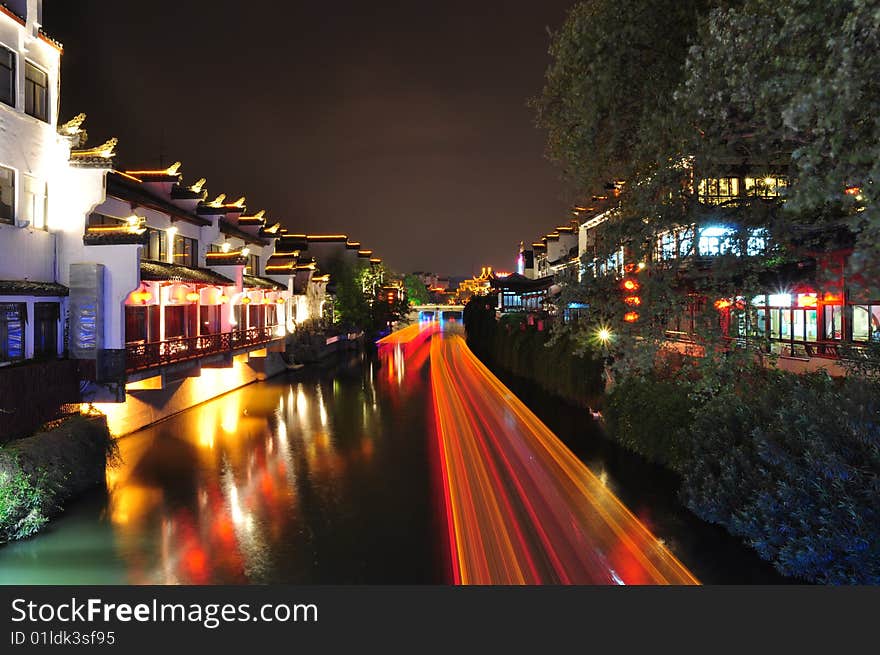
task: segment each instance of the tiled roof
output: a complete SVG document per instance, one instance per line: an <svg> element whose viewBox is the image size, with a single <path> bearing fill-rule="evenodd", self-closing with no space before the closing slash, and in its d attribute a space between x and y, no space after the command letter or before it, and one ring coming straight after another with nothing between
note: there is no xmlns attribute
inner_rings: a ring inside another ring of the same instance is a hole
<svg viewBox="0 0 880 655"><path fill-rule="evenodd" d="M268 278L258 276L244 275L243 278L243 287L275 290L287 290L286 286Z"/></svg>
<svg viewBox="0 0 880 655"><path fill-rule="evenodd" d="M171 281L197 283L225 286L235 285L234 281L211 270L202 268L196 268L147 260L141 262L140 270L142 281Z"/></svg>
<svg viewBox="0 0 880 655"><path fill-rule="evenodd" d="M83 237L83 244L91 246L118 245L146 245L149 240L149 234L145 231L139 234L134 232L121 232L86 232Z"/></svg>
<svg viewBox="0 0 880 655"><path fill-rule="evenodd" d="M52 282L39 282L23 280L0 280L0 295L27 296L39 296L56 297L69 295L69 290L66 286Z"/></svg>
<svg viewBox="0 0 880 655"><path fill-rule="evenodd" d="M107 193L137 205L146 207L169 215L174 219L180 219L201 226L211 225L210 221L185 210L151 193L139 183L127 177L112 171L107 177Z"/></svg>

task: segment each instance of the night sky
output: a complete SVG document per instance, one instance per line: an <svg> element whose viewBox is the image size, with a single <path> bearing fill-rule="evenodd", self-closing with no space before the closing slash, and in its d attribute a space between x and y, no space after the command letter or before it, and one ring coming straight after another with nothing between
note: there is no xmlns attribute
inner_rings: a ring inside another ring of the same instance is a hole
<svg viewBox="0 0 880 655"><path fill-rule="evenodd" d="M91 145L119 136L119 168L142 168L181 160L186 182L207 177L209 194L247 195L250 212L265 208L269 216L296 232L344 232L376 251L396 271L428 270L449 275L468 275L486 264L510 271L520 239L530 241L565 220L569 199L555 169L544 157L544 134L536 128L526 99L539 93L549 60L547 27L558 28L574 0L355 2L176 1L44 0L44 29L64 43L61 110L62 121L84 110Z"/></svg>

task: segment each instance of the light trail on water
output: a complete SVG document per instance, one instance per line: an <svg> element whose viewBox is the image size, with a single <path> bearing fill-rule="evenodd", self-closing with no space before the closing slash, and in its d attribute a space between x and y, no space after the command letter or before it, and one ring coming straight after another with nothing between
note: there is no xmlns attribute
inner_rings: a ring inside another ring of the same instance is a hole
<svg viewBox="0 0 880 655"><path fill-rule="evenodd" d="M699 584L695 577L543 423L470 352L461 335L431 331L430 372L444 507L449 534L452 580L457 584ZM417 340L411 326L403 336L403 343Z"/></svg>

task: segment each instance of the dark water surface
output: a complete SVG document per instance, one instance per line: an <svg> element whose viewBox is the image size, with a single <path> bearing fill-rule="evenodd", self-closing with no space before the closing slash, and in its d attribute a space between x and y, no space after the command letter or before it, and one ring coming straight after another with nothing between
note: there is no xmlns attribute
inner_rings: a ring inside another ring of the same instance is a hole
<svg viewBox="0 0 880 655"><path fill-rule="evenodd" d="M426 347L405 358L399 350L378 359L312 374L284 376L242 388L119 441L122 463L108 470L108 491L94 492L74 503L38 537L0 547L0 584L445 583L444 542L432 456L432 407ZM778 583L786 581L756 555L720 528L700 522L676 501L674 478L604 439L586 411L564 404L521 380L505 379L506 383L704 583Z"/></svg>
<svg viewBox="0 0 880 655"><path fill-rule="evenodd" d="M393 361L368 363L299 378L280 377L237 390L120 440L122 464L108 471L108 492L95 492L73 504L38 537L0 547L0 584L423 583L444 583L439 535L435 535L428 461L426 371L414 371L399 380Z"/></svg>

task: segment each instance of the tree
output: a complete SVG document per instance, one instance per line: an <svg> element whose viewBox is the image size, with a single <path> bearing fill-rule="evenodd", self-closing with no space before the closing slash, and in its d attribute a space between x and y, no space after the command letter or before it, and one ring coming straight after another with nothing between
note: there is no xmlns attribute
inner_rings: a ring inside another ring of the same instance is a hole
<svg viewBox="0 0 880 655"><path fill-rule="evenodd" d="M812 243L803 235L825 235L842 224L858 237L859 245L849 264L869 280L880 272L880 229L873 182L880 166L880 35L880 17L875 0L835 0L817 5L806 0L660 3L649 6L622 6L598 0L577 5L551 43L552 61L542 96L534 102L539 124L548 130L548 151L580 193L599 193L603 182L622 176L626 181L610 221L603 225L597 255L600 262L626 245L631 262L646 257L664 232L707 221L709 212L698 200L695 181L745 167L762 173L788 175L790 182L784 204L767 203L756 195L732 207L711 209L712 222L739 225L735 238L745 252L749 229L765 228L775 246L762 257L715 257L711 278L700 279L701 299L687 296L689 272L679 261L664 262L664 270L648 271L642 297L650 309L636 325L623 325L619 294L604 281L587 278L588 284L566 290L559 301L589 304L592 321L578 326L581 341L588 341L600 326L614 328L616 366L642 370L651 366L665 331L665 317L673 317L698 299L702 339L711 342L721 337L713 301L729 302L758 290L762 275L801 258ZM662 57L649 44L663 42ZM748 314L748 306L731 310Z"/></svg>
<svg viewBox="0 0 880 655"><path fill-rule="evenodd" d="M714 9L702 28L700 43L691 50L686 67L686 75L676 99L684 114L699 127L702 138L691 143L710 163L724 147L741 146L747 154L781 158L793 180L786 202L787 217L816 223L844 221L859 238L859 248L851 261L857 269L875 276L880 270L880 219L875 181L880 179L880 12L876 0L829 0L820 4L804 0L747 0L740 7ZM844 194L845 188L859 188L859 193Z"/></svg>
<svg viewBox="0 0 880 655"><path fill-rule="evenodd" d="M537 113L537 125L548 132L547 149L549 158L560 165L564 176L579 194L594 194L608 182L619 179L631 179L641 171L652 167L658 151L657 140L680 132L680 122L673 105L673 94L680 84L689 44L697 33L698 23L710 4L709 0L661 0L656 2L622 3L609 0L590 0L578 4L569 13L561 29L551 35L550 53L553 60L547 71L543 93L529 102Z"/></svg>
<svg viewBox="0 0 880 655"><path fill-rule="evenodd" d="M404 278L404 285L407 295L411 304L416 306L430 303L430 296L427 287L419 276L412 274L407 274Z"/></svg>

